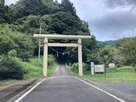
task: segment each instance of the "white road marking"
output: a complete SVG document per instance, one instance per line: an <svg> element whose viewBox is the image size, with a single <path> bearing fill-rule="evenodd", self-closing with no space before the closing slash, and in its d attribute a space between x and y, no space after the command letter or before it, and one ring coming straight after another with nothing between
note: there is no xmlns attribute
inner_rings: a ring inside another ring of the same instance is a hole
<svg viewBox="0 0 136 102"><path fill-rule="evenodd" d="M88 85L93 87L100 91L105 93L110 96L120 101L121 102L127 102L123 100L107 92L91 84L79 78L75 77L77 79L83 82Z"/></svg>
<svg viewBox="0 0 136 102"><path fill-rule="evenodd" d="M33 87L20 97L16 100L13 102L19 102L27 95L33 90L40 84L46 79L44 79L38 83Z"/></svg>

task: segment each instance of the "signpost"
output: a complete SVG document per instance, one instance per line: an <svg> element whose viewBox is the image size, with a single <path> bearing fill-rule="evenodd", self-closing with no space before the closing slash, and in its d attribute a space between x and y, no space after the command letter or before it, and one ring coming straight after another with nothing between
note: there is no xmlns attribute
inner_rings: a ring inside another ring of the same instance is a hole
<svg viewBox="0 0 136 102"><path fill-rule="evenodd" d="M91 74L94 75L96 74L94 73L101 73L101 72L105 74L106 76L106 72L105 65L104 64L100 65L94 65L94 62L91 62Z"/></svg>
<svg viewBox="0 0 136 102"><path fill-rule="evenodd" d="M104 64L102 65L95 65L95 72L105 72Z"/></svg>
<svg viewBox="0 0 136 102"><path fill-rule="evenodd" d="M91 62L91 74L94 75L95 73L95 69L94 71L95 67L94 62Z"/></svg>

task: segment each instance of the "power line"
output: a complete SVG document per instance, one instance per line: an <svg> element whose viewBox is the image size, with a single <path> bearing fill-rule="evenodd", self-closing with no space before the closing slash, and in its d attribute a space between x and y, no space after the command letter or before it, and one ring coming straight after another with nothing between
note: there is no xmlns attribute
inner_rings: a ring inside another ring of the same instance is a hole
<svg viewBox="0 0 136 102"><path fill-rule="evenodd" d="M39 39L39 45L38 58L38 62L40 65L40 51L41 43L41 39ZM42 28L41 27L41 23L40 26L39 34L41 34Z"/></svg>

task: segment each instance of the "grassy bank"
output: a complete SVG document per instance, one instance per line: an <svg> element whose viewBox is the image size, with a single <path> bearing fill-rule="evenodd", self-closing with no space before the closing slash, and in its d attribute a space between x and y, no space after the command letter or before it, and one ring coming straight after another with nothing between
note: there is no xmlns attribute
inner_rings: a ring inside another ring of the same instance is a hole
<svg viewBox="0 0 136 102"><path fill-rule="evenodd" d="M43 73L43 68L42 64L43 62L43 58L41 57L40 65L39 62L38 64L37 57L32 57L34 58L31 58L29 62L23 62L20 60L21 63L24 67L26 74L24 74L24 79L23 80L36 79L44 78ZM57 62L56 64L54 57L53 59L53 56L49 56L48 59L49 59L48 63L49 61L48 72L48 76L47 77L51 76L52 75L54 71L57 66ZM22 81L22 80L15 80L10 79L6 80L0 81L0 87L3 86L15 83Z"/></svg>
<svg viewBox="0 0 136 102"><path fill-rule="evenodd" d="M91 72L89 72L83 73L85 74L81 77L83 78L90 79L88 80L99 82L115 83L136 83L136 75L133 68L130 66L125 66L123 67L117 68L113 68L111 69L107 68L107 71L106 76L103 74L96 74L93 76L89 73ZM74 75L78 76L78 73L72 72Z"/></svg>
<svg viewBox="0 0 136 102"><path fill-rule="evenodd" d="M38 57L33 57L35 58L30 59L30 62L22 62L25 67L26 71L28 71L27 75L26 73L24 79L36 78L40 78L44 77L43 74L43 57L41 57L40 64L38 63L37 58ZM57 62L56 64L54 57L51 55L49 55L48 58L48 70L47 68L48 72L48 76L47 77L51 76L52 75L54 71L57 66Z"/></svg>

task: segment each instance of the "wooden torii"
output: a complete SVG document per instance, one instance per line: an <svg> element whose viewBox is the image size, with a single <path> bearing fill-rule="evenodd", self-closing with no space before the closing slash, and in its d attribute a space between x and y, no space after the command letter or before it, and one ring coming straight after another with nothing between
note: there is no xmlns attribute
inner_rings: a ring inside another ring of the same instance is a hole
<svg viewBox="0 0 136 102"><path fill-rule="evenodd" d="M79 76L82 76L83 75L82 60L82 39L91 39L91 36L74 35L59 35L49 34L51 35L43 34L34 34L33 37L35 38L39 38L39 39L43 38L44 40L44 47L43 62L43 75L46 76L47 76L47 72L48 58L48 46L61 47L78 47L78 64ZM48 39L55 39L53 40L57 39L59 40L61 39L76 40L78 40L78 43L48 43Z"/></svg>

